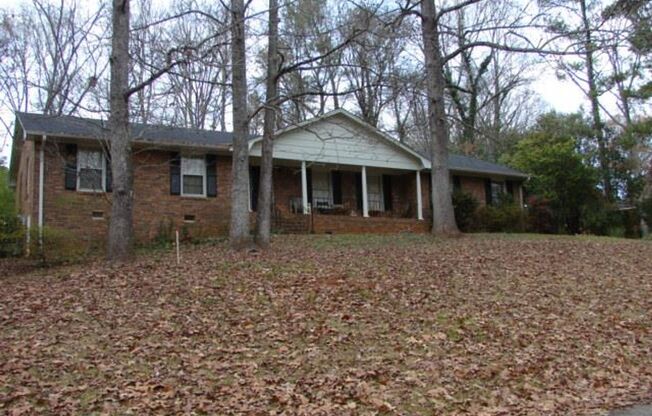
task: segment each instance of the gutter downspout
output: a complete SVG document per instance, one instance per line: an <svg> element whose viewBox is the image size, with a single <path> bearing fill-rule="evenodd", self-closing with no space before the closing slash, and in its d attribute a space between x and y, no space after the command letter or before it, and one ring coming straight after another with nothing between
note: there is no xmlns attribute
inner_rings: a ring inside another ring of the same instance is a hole
<svg viewBox="0 0 652 416"><path fill-rule="evenodd" d="M46 142L47 136L43 134L39 154L39 189L38 206L39 204L38 213L38 228L39 246L43 246L43 236L44 214L44 179L45 157L45 152L44 150Z"/></svg>

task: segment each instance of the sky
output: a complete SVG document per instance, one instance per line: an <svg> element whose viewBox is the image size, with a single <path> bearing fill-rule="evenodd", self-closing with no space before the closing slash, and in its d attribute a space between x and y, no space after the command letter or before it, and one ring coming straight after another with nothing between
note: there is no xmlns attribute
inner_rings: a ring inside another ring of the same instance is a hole
<svg viewBox="0 0 652 416"><path fill-rule="evenodd" d="M587 105L586 98L581 90L571 82L557 79L553 66L548 64L540 64L534 72L537 74L530 87L533 91L539 94L542 101L549 109L565 113L574 112ZM9 158L11 141L10 138L0 137L0 158L3 157ZM28 2L28 0L0 0L0 8L6 9L15 7L23 3ZM607 100L604 104L608 107L612 105ZM167 0L153 0L156 1L164 2ZM6 111L1 108L0 111ZM85 0L88 1L96 1L94 0Z"/></svg>

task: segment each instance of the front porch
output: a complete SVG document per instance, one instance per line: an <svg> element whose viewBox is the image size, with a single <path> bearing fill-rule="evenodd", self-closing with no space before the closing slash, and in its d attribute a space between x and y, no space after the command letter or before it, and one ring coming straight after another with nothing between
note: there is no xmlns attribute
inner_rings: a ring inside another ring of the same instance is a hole
<svg viewBox="0 0 652 416"><path fill-rule="evenodd" d="M286 162L277 164L274 169L274 187L273 191L274 213L275 217L310 216L313 224L311 228L315 233L322 229L341 229L333 225L335 221L349 224L360 230L368 228L363 225L353 225L355 223L364 224L364 220L369 220L369 226L374 228L381 224L386 227L388 220L408 220L410 230L413 222L422 222L429 213L429 204L424 203L429 195L428 183L426 174L416 171L349 166L340 166L304 162L296 163ZM259 166L251 165L251 207L254 212L257 204ZM357 222L341 220L343 217L357 219Z"/></svg>

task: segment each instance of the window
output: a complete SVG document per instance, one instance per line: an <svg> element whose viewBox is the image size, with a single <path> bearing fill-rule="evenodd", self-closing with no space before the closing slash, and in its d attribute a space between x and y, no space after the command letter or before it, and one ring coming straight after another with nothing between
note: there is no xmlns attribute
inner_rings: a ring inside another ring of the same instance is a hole
<svg viewBox="0 0 652 416"><path fill-rule="evenodd" d="M205 187L206 171L205 160L203 157L182 157L181 163L182 185L181 194L188 196L206 196Z"/></svg>
<svg viewBox="0 0 652 416"><path fill-rule="evenodd" d="M502 182L496 182L492 181L491 184L491 197L492 205L496 205L500 203L501 201L502 195L504 192L504 183Z"/></svg>
<svg viewBox="0 0 652 416"><path fill-rule="evenodd" d="M105 175L105 168L104 157L102 151L96 150L86 150L80 149L78 153L78 182L77 186L78 190L89 191L104 191Z"/></svg>
<svg viewBox="0 0 652 416"><path fill-rule="evenodd" d="M332 201L331 182L329 172L325 171L314 170L312 173L312 203L314 208L332 208Z"/></svg>
<svg viewBox="0 0 652 416"><path fill-rule="evenodd" d="M385 211L384 203L384 199L382 183L382 175L367 174L367 179L368 207L370 211Z"/></svg>

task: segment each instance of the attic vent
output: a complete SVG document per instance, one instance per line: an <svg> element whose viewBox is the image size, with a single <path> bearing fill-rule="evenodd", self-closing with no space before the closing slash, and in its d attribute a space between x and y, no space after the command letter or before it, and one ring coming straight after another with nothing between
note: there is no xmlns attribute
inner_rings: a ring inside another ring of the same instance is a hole
<svg viewBox="0 0 652 416"><path fill-rule="evenodd" d="M195 215L190 215L186 214L185 216L184 214L184 222L189 223L194 223L196 219Z"/></svg>
<svg viewBox="0 0 652 416"><path fill-rule="evenodd" d="M104 212L102 211L93 211L92 214L92 218L95 220L100 220L104 218Z"/></svg>

